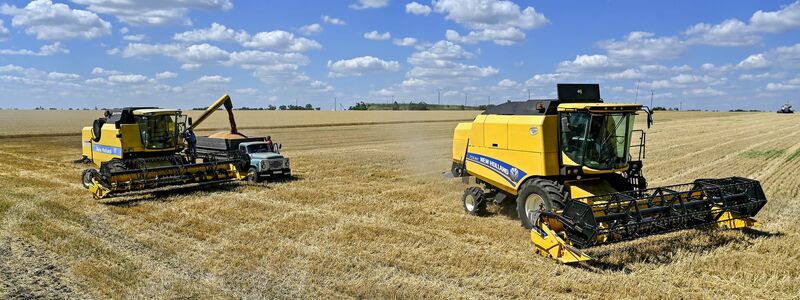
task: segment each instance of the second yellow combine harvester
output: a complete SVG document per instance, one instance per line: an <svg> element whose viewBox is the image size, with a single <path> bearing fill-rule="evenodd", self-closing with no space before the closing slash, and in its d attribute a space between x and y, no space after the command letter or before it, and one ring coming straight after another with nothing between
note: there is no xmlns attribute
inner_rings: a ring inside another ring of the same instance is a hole
<svg viewBox="0 0 800 300"><path fill-rule="evenodd" d="M131 107L106 112L105 117L94 120L93 126L82 128L82 161L96 165L98 169L92 168L84 170L82 176L83 186L97 199L155 190L162 188L192 184L210 184L246 178L249 164L249 156L241 151L228 151L198 156L188 150L188 143L185 136L187 127L193 129L200 125L205 119L222 106L228 110L231 131L210 136L220 138L240 137L233 117L231 98L226 94L215 102L194 122L179 110L148 107Z"/></svg>
<svg viewBox="0 0 800 300"><path fill-rule="evenodd" d="M698 179L691 183L654 188L648 188L642 172L642 160L645 154L645 131L633 129L636 112L644 112L647 116L647 128L652 122L652 112L646 107L636 104L603 103L597 84L558 84L558 99L505 103L489 109L477 116L473 122L459 124L454 132L452 173L459 177L473 176L482 187L467 187L463 197L463 207L470 214L481 214L488 202L501 203L507 199L516 198L517 213L524 227L531 229L531 238L537 252L565 263L585 261L592 259L579 249L600 244L631 239L688 228L711 226L742 228L755 225L754 215L767 203L759 181L737 177L718 179ZM633 146L634 133L638 134L638 142ZM635 158L630 149L636 149Z"/></svg>

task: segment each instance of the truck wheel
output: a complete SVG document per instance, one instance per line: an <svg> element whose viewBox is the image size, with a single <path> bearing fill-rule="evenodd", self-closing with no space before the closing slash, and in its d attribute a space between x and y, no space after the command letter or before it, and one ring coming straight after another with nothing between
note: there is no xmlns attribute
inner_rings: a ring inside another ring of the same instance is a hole
<svg viewBox="0 0 800 300"><path fill-rule="evenodd" d="M259 177L257 171L255 167L250 167L248 171L247 181L254 183L258 183L259 181Z"/></svg>
<svg viewBox="0 0 800 300"><path fill-rule="evenodd" d="M563 203L564 199L563 186L554 181L536 178L524 182L519 191L517 198L517 210L522 226L529 230L536 225L540 210L550 212L563 209L564 205Z"/></svg>
<svg viewBox="0 0 800 300"><path fill-rule="evenodd" d="M473 215L480 215L486 212L486 199L484 193L482 189L478 187L470 187L465 190L462 199L464 209L468 214Z"/></svg>

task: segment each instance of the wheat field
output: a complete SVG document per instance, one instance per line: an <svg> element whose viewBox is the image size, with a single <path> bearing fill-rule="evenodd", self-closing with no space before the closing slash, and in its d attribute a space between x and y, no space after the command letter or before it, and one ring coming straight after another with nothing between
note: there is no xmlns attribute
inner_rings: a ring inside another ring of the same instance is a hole
<svg viewBox="0 0 800 300"><path fill-rule="evenodd" d="M449 168L451 135L458 119L471 119L477 112L438 113L388 112L327 112L324 118L252 113L238 115L247 135L272 135L291 159L296 180L256 184L237 183L204 190L184 190L97 203L81 186L79 176L83 166L71 162L80 157L79 127L90 123L94 115L73 116L59 112L45 112L58 134L40 124L34 131L8 118L0 118L0 264L0 297L131 298L497 298L614 299L618 298L669 299L767 299L800 298L800 150L800 116L759 113L656 112L654 126L648 132L648 149L644 172L652 186L687 182L703 177L744 176L760 180L770 201L757 217L764 226L748 231L689 230L588 249L597 260L587 265L562 265L533 253L528 233L519 224L512 206L489 206L489 216L473 217L462 212L460 197L465 187L459 179L446 179L440 174ZM278 127L277 117L292 120L290 125L336 123L340 126ZM211 127L225 127L223 118ZM26 111L28 118L42 116Z"/></svg>

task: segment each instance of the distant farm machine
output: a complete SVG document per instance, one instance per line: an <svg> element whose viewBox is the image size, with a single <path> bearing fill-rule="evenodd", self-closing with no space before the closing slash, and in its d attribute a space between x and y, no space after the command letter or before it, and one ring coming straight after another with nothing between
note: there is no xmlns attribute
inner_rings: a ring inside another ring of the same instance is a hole
<svg viewBox="0 0 800 300"><path fill-rule="evenodd" d="M602 244L684 229L708 226L743 228L757 224L753 217L767 202L759 181L737 177L718 179L698 179L691 183L649 188L642 171L646 139L644 130L633 130L635 116L640 111L646 113L648 129L652 123L652 110L639 104L605 103L600 97L599 84L558 84L558 99L504 103L488 109L476 117L472 123L459 123L454 132L452 174L458 177L474 177L479 186L468 187L463 194L463 207L469 214L481 214L489 203L501 203L508 199L516 199L516 210L523 226L531 230L531 239L538 253L565 263L585 261L592 259L580 249Z"/></svg>
<svg viewBox="0 0 800 300"><path fill-rule="evenodd" d="M786 113L790 114L794 113L794 111L791 105L787 103L783 105L780 110L777 111L777 113Z"/></svg>
<svg viewBox="0 0 800 300"><path fill-rule="evenodd" d="M125 195L130 193L145 192L175 186L218 183L246 178L249 164L248 154L237 150L197 155L187 150L189 146L185 138L186 128L196 128L223 105L229 113L230 131L211 135L216 138L234 138L245 137L237 131L232 109L231 98L225 94L201 114L194 122L180 110L149 107L128 107L112 111L106 111L105 117L94 120L93 126L82 128L82 162L92 163L99 168L84 169L82 176L82 185L97 199Z"/></svg>

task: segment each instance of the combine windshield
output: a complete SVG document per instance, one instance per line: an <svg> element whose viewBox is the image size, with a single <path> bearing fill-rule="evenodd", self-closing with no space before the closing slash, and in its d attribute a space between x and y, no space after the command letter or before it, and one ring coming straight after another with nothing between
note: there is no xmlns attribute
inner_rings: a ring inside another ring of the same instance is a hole
<svg viewBox="0 0 800 300"><path fill-rule="evenodd" d="M605 170L625 167L628 161L629 145L635 115L631 113L614 113L594 114L587 112L561 113L561 125L562 133L561 140L563 152L573 161L593 169Z"/></svg>
<svg viewBox="0 0 800 300"><path fill-rule="evenodd" d="M137 117L137 121L140 130L143 146L148 149L162 149L175 148L179 137L178 116L173 114L174 115L146 115Z"/></svg>

